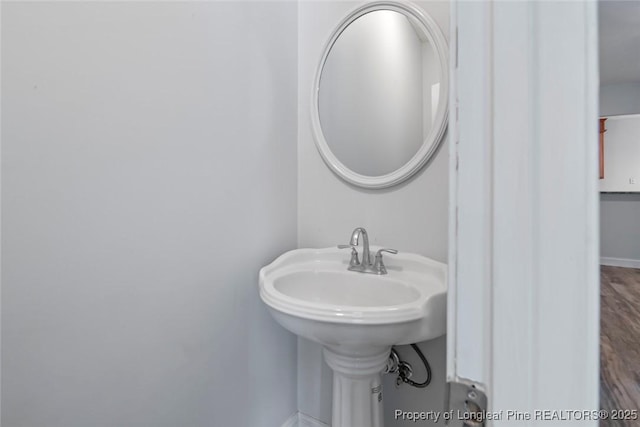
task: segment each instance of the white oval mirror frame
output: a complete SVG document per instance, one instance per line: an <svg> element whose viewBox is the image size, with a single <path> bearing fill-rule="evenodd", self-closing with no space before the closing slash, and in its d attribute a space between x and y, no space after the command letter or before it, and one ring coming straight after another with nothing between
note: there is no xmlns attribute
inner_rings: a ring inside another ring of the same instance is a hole
<svg viewBox="0 0 640 427"><path fill-rule="evenodd" d="M333 32L324 49L314 80L311 108L311 120L317 148L324 161L334 173L346 181L358 187L373 189L379 189L394 186L408 179L421 169L435 153L442 140L447 127L449 94L449 79L448 70L449 66L447 42L437 23L429 16L417 7L404 3L381 1L367 4L356 9L343 19ZM331 49L341 34L352 22L366 14L377 10L388 10L400 13L419 24L425 35L431 43L437 54L440 66L440 95L436 115L431 129L420 148L410 160L398 169L385 175L375 176L368 176L357 173L345 166L330 149L321 127L319 109L319 99L320 83L324 66Z"/></svg>

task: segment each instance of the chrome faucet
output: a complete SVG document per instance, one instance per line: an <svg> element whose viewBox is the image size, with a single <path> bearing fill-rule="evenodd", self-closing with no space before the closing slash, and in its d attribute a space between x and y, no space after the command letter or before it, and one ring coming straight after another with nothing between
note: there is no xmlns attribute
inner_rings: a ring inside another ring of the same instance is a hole
<svg viewBox="0 0 640 427"><path fill-rule="evenodd" d="M393 254L397 254L397 250L384 248L377 251L375 258L375 262L372 262L370 252L369 241L367 231L362 227L357 227L353 232L350 240L350 244L346 245L338 245L339 249L351 248L351 258L349 264L348 270L352 271L382 275L387 274L387 271L382 259L382 252L388 252ZM360 237L362 235L362 261L359 260L357 249Z"/></svg>
<svg viewBox="0 0 640 427"><path fill-rule="evenodd" d="M361 265L364 267L371 266L370 251L368 235L365 229L361 227L357 227L353 232L350 241L350 245L354 246L358 246L359 240L359 236L362 235L362 258Z"/></svg>

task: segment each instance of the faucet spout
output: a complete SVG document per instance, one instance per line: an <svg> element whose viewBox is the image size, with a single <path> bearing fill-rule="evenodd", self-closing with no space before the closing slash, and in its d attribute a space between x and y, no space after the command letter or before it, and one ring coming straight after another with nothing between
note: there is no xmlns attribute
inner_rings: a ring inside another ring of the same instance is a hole
<svg viewBox="0 0 640 427"><path fill-rule="evenodd" d="M360 234L362 237L362 245L363 249L362 256L362 266L370 266L372 265L370 256L370 252L368 235L365 229L360 226L353 231L350 242L351 245L356 246L358 245Z"/></svg>

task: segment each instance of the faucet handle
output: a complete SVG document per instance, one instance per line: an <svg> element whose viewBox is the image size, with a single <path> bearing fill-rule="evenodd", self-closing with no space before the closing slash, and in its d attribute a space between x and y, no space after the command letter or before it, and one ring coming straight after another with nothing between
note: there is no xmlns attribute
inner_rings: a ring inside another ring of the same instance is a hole
<svg viewBox="0 0 640 427"><path fill-rule="evenodd" d="M387 252L393 254L397 254L398 252L397 250L388 248L381 248L383 249L379 249L376 254L376 257L380 256L380 257L382 256L382 252Z"/></svg>
<svg viewBox="0 0 640 427"><path fill-rule="evenodd" d="M387 252L392 254L396 254L399 252L394 249L382 248L377 251L373 268L376 274L382 275L387 274L387 271L383 261L382 254L383 252Z"/></svg>
<svg viewBox="0 0 640 427"><path fill-rule="evenodd" d="M358 257L358 253L356 249L356 246L349 244L343 245L345 244L341 244L337 246L340 249L346 249L351 248L351 258L349 263L350 267L359 266L360 262Z"/></svg>

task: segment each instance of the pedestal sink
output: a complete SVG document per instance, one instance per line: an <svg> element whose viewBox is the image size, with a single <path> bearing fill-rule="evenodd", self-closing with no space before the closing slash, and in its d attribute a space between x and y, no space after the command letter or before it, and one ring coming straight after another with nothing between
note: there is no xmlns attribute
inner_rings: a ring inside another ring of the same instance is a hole
<svg viewBox="0 0 640 427"><path fill-rule="evenodd" d="M386 364L392 345L415 343L445 334L447 281L445 264L415 254L401 253L385 257L387 275L366 274L347 270L349 263L349 254L336 248L321 249L299 249L287 252L260 270L259 278L260 296L280 325L297 335L322 344L325 360L334 372L333 393L332 427L383 427L381 374Z"/></svg>

